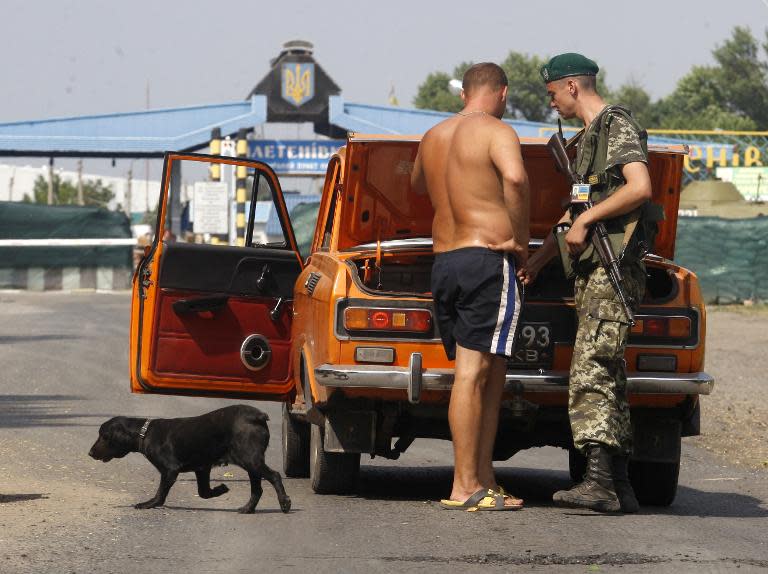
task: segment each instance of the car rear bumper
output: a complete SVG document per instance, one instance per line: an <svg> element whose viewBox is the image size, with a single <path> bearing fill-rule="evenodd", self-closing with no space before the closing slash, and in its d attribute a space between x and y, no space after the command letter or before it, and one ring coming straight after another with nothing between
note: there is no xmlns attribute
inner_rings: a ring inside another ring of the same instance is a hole
<svg viewBox="0 0 768 574"><path fill-rule="evenodd" d="M452 387L454 376L454 369L421 369L420 354L413 353L410 367L399 367L375 365L321 365L314 370L317 383L325 387L338 388L407 389L410 402L418 402L421 390L448 390ZM633 372L628 374L628 392L634 394L670 394L707 395L712 392L714 385L714 378L706 373ZM509 371L506 376L505 391L515 391L521 388L523 392L533 393L544 392L548 393L559 392L567 393L569 376L567 372Z"/></svg>

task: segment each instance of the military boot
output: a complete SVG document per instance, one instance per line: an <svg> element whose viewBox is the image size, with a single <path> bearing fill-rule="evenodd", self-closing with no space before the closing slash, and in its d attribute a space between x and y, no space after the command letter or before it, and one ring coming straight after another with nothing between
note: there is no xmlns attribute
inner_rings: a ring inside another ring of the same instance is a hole
<svg viewBox="0 0 768 574"><path fill-rule="evenodd" d="M603 446L593 445L587 448L587 470L583 481L570 489L556 492L552 497L556 505L562 506L591 509L600 512L621 512L621 505L615 490L612 475L612 457Z"/></svg>
<svg viewBox="0 0 768 574"><path fill-rule="evenodd" d="M626 455L612 456L613 481L616 493L620 502L621 511L625 513L635 513L639 511L639 504L628 477L628 471L629 457Z"/></svg>

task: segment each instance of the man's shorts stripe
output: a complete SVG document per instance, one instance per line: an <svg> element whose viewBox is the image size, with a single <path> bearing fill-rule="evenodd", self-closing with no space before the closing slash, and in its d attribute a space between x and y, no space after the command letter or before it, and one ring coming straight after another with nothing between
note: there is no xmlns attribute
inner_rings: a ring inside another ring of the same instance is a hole
<svg viewBox="0 0 768 574"><path fill-rule="evenodd" d="M499 312L491 346L491 352L498 354L511 355L521 305L519 299L519 292L515 274L515 266L511 255L506 255L503 259L503 282L500 300Z"/></svg>

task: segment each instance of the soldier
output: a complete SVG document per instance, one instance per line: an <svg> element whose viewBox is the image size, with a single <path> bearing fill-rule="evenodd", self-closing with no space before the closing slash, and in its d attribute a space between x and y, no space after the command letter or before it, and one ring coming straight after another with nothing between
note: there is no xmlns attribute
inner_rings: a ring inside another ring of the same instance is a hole
<svg viewBox="0 0 768 574"><path fill-rule="evenodd" d="M644 294L645 272L642 260L642 234L645 207L652 193L648 167L646 136L625 108L607 105L596 90L597 63L579 54L569 53L555 56L541 68L551 105L563 119L578 118L585 128L575 137L577 143L574 171L582 183L591 184L589 195L594 205L573 219L567 211L558 223L571 225L560 248L567 250L563 260L571 263L575 281L575 302L578 324L570 373L569 396L569 414L575 447L587 457L587 471L583 481L569 490L556 492L553 497L556 504L605 512L638 512L638 503L628 479L627 468L632 442L629 407L627 402L624 354L629 332L629 320L593 248L588 242L590 227L598 221L606 224L615 253L620 254L624 289L635 309ZM558 254L558 243L551 233L540 249L530 257L527 271L530 281L550 259Z"/></svg>

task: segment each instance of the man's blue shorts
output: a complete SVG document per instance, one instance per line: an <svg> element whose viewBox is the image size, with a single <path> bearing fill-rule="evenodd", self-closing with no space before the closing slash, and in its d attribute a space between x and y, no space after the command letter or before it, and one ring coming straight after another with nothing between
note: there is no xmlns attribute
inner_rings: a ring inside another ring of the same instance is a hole
<svg viewBox="0 0 768 574"><path fill-rule="evenodd" d="M467 247L436 254L432 270L431 283L436 320L447 356L451 361L455 359L457 343L463 347L482 352L506 356L512 355L522 303L522 290L516 275L515 263L512 254L493 251L483 247Z"/></svg>

